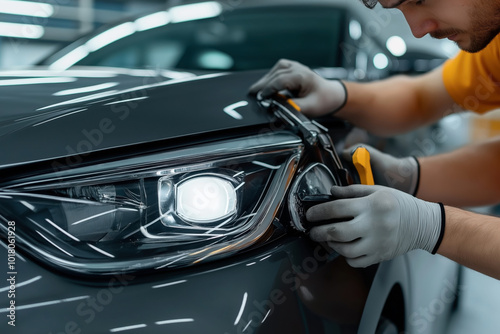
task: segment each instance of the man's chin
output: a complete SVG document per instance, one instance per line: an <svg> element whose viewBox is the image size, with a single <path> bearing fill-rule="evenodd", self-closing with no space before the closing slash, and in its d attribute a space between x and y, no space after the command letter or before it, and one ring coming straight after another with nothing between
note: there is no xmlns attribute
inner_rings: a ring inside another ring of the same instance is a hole
<svg viewBox="0 0 500 334"><path fill-rule="evenodd" d="M480 46L482 47L474 46L462 47L461 45L457 43L458 47L463 51L464 51L468 53L476 53L481 51L488 45Z"/></svg>
<svg viewBox="0 0 500 334"><path fill-rule="evenodd" d="M489 38L477 39L473 40L469 39L468 41L461 40L457 40L455 41L458 47L462 50L469 53L475 53L479 52L489 45L493 39L498 35L496 34Z"/></svg>

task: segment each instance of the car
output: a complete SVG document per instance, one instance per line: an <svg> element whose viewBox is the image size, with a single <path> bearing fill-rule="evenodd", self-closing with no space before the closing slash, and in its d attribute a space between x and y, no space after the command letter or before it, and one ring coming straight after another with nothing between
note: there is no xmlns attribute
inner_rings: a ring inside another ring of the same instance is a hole
<svg viewBox="0 0 500 334"><path fill-rule="evenodd" d="M284 96L265 101L247 94L248 87L266 72L260 70L225 72L194 75L183 72L91 67L75 67L62 72L45 68L0 72L0 175L0 241L7 280L0 287L2 299L0 333L340 333L442 333L457 293L457 264L442 257L418 250L377 265L356 269L326 245L309 240L303 214L307 196L325 195L332 184L344 185L356 179L356 173L336 156L352 126L335 118L308 120Z"/></svg>
<svg viewBox="0 0 500 334"><path fill-rule="evenodd" d="M387 76L399 63L373 31L382 29L384 21L371 13L360 12L361 5L348 0L308 1L288 0L284 1L238 0L234 1L184 1L158 11L146 13L104 26L55 52L37 64L60 70L83 65L133 68L172 69L191 71L240 71L270 68L281 58L293 59L322 72L323 76L348 78L358 80L375 79Z"/></svg>

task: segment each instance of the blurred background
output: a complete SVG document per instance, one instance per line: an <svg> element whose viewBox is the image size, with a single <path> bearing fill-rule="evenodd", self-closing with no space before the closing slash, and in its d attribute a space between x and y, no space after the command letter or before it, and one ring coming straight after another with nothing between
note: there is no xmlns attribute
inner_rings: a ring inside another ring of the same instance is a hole
<svg viewBox="0 0 500 334"><path fill-rule="evenodd" d="M76 39L83 34L88 33L104 25L138 13L154 10L165 5L166 1L154 0L129 1L125 0L50 0L40 1L0 0L0 68L5 69L33 64L57 49Z"/></svg>
<svg viewBox="0 0 500 334"><path fill-rule="evenodd" d="M33 64L83 35L97 30L105 25L122 20L128 17L136 17L141 14L152 13L172 6L181 5L186 2L179 0L34 0L30 1L12 0L0 0L0 69L11 69ZM457 50L453 43L447 40L437 41L427 37L418 41L413 37L400 12L396 10L382 10L378 8L372 11L368 11L356 1L288 1L301 4L328 3L346 3L359 14L378 41L397 57L403 59L421 59L416 64L417 70L423 71L439 63L441 59L453 55ZM224 7L234 9L250 1L236 0L223 0L218 2ZM275 0L265 2L270 5L284 1ZM402 70L409 66L402 63ZM299 27L302 22L296 22Z"/></svg>

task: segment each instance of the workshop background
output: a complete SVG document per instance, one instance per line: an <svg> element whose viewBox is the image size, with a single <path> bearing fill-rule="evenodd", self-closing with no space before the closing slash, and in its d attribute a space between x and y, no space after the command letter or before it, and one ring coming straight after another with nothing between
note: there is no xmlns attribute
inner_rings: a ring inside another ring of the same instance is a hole
<svg viewBox="0 0 500 334"><path fill-rule="evenodd" d="M179 4L183 1L147 0L63 0L29 1L0 0L0 70L11 70L30 67L35 63L83 34L90 32L106 24L132 15L160 10L167 5ZM494 114L480 118L467 114L449 116L431 128L422 129L406 135L393 138L387 142L387 150L400 155L406 154L429 155L452 149L470 142L496 135L500 130L500 119ZM497 315L500 308L500 285L498 281L465 268L461 287L460 305L449 326L449 334L490 333L498 333L500 321ZM413 37L402 15L391 12L393 19L379 37L388 41L398 41L402 39L405 43L401 55L401 45L397 46L396 56L402 56L406 50L419 50L451 57L458 51L451 41L439 41L426 38L418 40ZM496 207L472 208L478 211L494 214L497 212ZM228 5L237 5L237 0L223 0ZM359 11L368 11L360 3ZM367 135L359 130L359 136ZM387 42L387 47L391 51L391 45ZM394 31L399 34L393 37Z"/></svg>

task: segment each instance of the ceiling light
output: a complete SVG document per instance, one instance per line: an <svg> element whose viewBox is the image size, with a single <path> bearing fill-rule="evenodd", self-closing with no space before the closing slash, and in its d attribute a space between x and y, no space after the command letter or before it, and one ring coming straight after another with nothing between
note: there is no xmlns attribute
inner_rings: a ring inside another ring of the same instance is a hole
<svg viewBox="0 0 500 334"><path fill-rule="evenodd" d="M389 59L388 58L385 54L381 53L377 53L373 58L373 64L375 67L376 68L382 70L388 67L389 63Z"/></svg>
<svg viewBox="0 0 500 334"><path fill-rule="evenodd" d="M387 49L395 56L399 57L405 54L407 50L407 47L405 41L399 36L393 36L389 38L388 37L386 44Z"/></svg>
<svg viewBox="0 0 500 334"><path fill-rule="evenodd" d="M160 11L152 14L147 15L137 19L134 21L137 31L142 31L150 29L155 28L168 24L170 21L170 16L168 12L164 11Z"/></svg>
<svg viewBox="0 0 500 334"><path fill-rule="evenodd" d="M37 17L48 17L52 16L54 12L54 8L52 5L43 3L26 1L4 0L0 0L0 13L16 15L32 16Z"/></svg>
<svg viewBox="0 0 500 334"><path fill-rule="evenodd" d="M189 21L207 18L214 17L218 15L222 12L222 6L218 2L214 1L208 1L210 2L195 3L197 4L182 5L173 7L168 11L171 16L172 22L180 22Z"/></svg>
<svg viewBox="0 0 500 334"><path fill-rule="evenodd" d="M0 36L13 37L17 38L38 39L43 36L45 31L43 27L39 25L22 24L14 23L0 22Z"/></svg>
<svg viewBox="0 0 500 334"><path fill-rule="evenodd" d="M110 44L131 34L135 32L135 24L131 22L127 22L122 24L105 31L89 40L85 45L87 46L89 52L93 52L100 49L105 46Z"/></svg>

